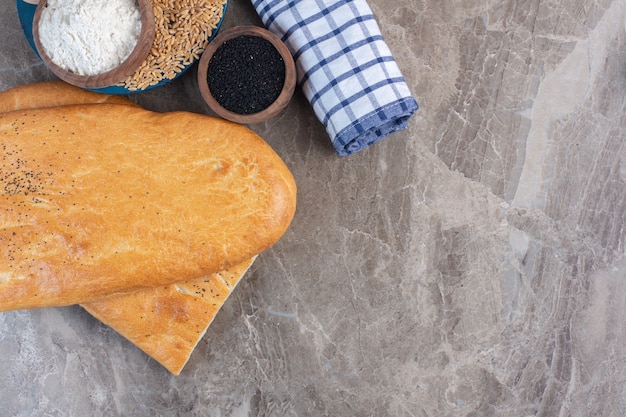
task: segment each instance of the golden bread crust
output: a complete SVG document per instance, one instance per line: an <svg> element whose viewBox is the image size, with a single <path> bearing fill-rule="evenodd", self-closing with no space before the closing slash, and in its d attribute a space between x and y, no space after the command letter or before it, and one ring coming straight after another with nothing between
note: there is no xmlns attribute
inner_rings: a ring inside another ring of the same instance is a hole
<svg viewBox="0 0 626 417"><path fill-rule="evenodd" d="M294 215L296 188L292 175L281 159L261 138L245 127L216 118L184 112L157 114L133 106L114 104L75 105L9 112L0 115L0 138L3 145L0 169L0 310L5 310L85 303L115 294L190 280L216 272L246 261L274 244L286 230Z"/></svg>
<svg viewBox="0 0 626 417"><path fill-rule="evenodd" d="M110 95L86 90L69 84L62 81L49 81L29 84L19 86L0 92L0 113L4 113L17 110L54 107L59 106L91 103L92 104L101 104L105 103L118 104L125 104L131 106L138 106L125 96Z"/></svg>

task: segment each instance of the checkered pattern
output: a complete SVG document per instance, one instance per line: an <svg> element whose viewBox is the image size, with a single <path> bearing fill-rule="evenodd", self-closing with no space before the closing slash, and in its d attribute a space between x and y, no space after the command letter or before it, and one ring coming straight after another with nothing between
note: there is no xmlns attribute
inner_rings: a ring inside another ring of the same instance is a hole
<svg viewBox="0 0 626 417"><path fill-rule="evenodd" d="M279 36L291 51L297 66L299 84L318 118L324 125L338 154L345 155L354 153L407 126L408 119L418 108L390 51L383 39L379 28L370 8L365 0L252 0L253 5L267 28Z"/></svg>

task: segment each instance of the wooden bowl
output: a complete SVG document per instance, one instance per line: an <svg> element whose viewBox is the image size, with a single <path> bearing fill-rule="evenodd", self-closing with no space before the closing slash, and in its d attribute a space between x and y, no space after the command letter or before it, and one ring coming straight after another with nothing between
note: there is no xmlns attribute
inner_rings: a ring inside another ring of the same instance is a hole
<svg viewBox="0 0 626 417"><path fill-rule="evenodd" d="M121 82L134 73L147 57L151 49L155 36L155 20L151 0L137 0L141 17L142 28L135 47L128 57L117 67L103 73L92 75L81 75L65 69L53 62L46 52L40 41L39 34L39 24L42 11L47 5L47 0L41 0L37 6L34 16L32 26L34 43L38 53L42 60L51 71L62 80L68 83L82 88L91 89L96 89L103 88L114 85Z"/></svg>
<svg viewBox="0 0 626 417"><path fill-rule="evenodd" d="M220 33L207 47L200 58L197 75L199 88L202 96L209 108L222 118L241 124L251 124L263 122L273 117L285 108L291 99L295 90L296 80L296 72L294 60L286 45L273 33L263 28L255 26L234 26ZM284 62L285 68L285 78L282 90L276 100L263 110L256 113L242 114L231 111L223 107L214 97L209 89L208 74L210 61L217 49L227 41L242 36L255 36L260 37L270 42L280 54Z"/></svg>

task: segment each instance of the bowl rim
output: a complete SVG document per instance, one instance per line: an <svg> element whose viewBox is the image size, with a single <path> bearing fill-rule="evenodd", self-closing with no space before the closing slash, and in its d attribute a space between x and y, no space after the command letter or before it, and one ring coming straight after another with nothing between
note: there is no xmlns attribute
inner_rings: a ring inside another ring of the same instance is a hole
<svg viewBox="0 0 626 417"><path fill-rule="evenodd" d="M241 124L253 124L265 121L275 116L283 110L289 102L294 94L296 83L296 72L294 60L289 50L279 37L272 32L262 27L250 25L232 26L218 34L209 44L201 56L198 64L197 79L200 92L207 105L220 117ZM282 90L276 100L266 108L258 112L249 114L239 114L226 109L214 98L208 86L208 67L211 59L217 49L225 42L241 36L256 36L268 40L276 49L283 59L285 67L285 79Z"/></svg>
<svg viewBox="0 0 626 417"><path fill-rule="evenodd" d="M99 74L91 75L81 75L65 69L53 62L41 43L39 35L39 23L43 9L47 6L47 0L41 0L38 4L34 14L32 26L33 41L40 57L49 69L53 73L62 80L76 86L88 89L95 89L109 87L119 83L135 72L148 56L153 45L155 37L156 26L151 0L137 0L140 14L142 27L136 45L127 58L115 68Z"/></svg>

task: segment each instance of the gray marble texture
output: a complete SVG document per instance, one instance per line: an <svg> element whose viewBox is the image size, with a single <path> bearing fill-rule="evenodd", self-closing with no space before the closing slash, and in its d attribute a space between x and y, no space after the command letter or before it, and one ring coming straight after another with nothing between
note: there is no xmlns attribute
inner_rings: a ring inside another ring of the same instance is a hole
<svg viewBox="0 0 626 417"><path fill-rule="evenodd" d="M78 307L0 313L0 375L0 416L174 416L249 417L272 416L472 417L485 416L626 416L626 2L619 0L397 0L370 0L384 35L421 107L408 128L357 154L344 158L336 156L324 131L300 91L282 114L265 123L251 126L285 159L299 185L298 212L283 240L262 255L226 303L181 375L176 377ZM37 59L22 36L13 1L0 0L0 89L55 78ZM209 114L199 95L193 71L170 85L132 97L139 103L156 111L185 110ZM261 24L248 0L231 0L224 25Z"/></svg>

